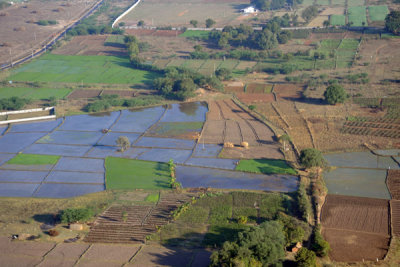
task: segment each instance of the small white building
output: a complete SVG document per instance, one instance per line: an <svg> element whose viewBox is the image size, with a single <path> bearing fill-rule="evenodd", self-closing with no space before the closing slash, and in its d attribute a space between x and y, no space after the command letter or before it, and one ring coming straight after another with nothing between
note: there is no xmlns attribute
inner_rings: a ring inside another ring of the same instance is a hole
<svg viewBox="0 0 400 267"><path fill-rule="evenodd" d="M258 11L254 6L250 6L248 7L240 10L240 11L246 14L248 14L257 13Z"/></svg>

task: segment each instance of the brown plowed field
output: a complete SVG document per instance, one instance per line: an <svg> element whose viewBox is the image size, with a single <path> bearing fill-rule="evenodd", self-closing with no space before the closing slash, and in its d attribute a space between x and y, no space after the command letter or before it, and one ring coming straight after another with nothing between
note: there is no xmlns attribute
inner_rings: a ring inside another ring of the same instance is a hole
<svg viewBox="0 0 400 267"><path fill-rule="evenodd" d="M328 241L331 247L330 257L336 261L344 261L349 262L356 261L383 259L389 247L390 238L389 219L389 204L387 200L346 196L336 195L328 195L322 209L321 220L324 238Z"/></svg>
<svg viewBox="0 0 400 267"><path fill-rule="evenodd" d="M109 45L105 45L106 40L109 35L86 35L84 36L76 36L69 42L63 46L57 49L53 52L54 54L75 55L102 55L117 56L126 55L125 48L122 44Z"/></svg>
<svg viewBox="0 0 400 267"><path fill-rule="evenodd" d="M322 234L329 243L331 247L331 251L329 255L332 260L342 262L358 262L363 260L370 261L376 261L377 257L380 260L384 258L389 248L389 236L384 235L340 229L327 229L323 229Z"/></svg>
<svg viewBox="0 0 400 267"><path fill-rule="evenodd" d="M103 95L117 95L121 97L132 97L136 96L136 95L135 91L125 90L104 90L102 94Z"/></svg>
<svg viewBox="0 0 400 267"><path fill-rule="evenodd" d="M171 212L184 203L190 200L193 195L185 194L179 194L171 193L161 195L160 201L154 206L145 206L141 205L127 206L112 206L100 215L96 220L88 235L85 238L84 242L98 243L143 243L147 235L153 233L157 230L156 226L161 226L167 224L171 219Z"/></svg>
<svg viewBox="0 0 400 267"><path fill-rule="evenodd" d="M219 144L226 142L230 142L234 144L235 148L225 148L220 156L230 158L271 158L280 159L284 157L279 150L279 145L274 140L274 135L270 128L261 122L257 120L231 100L222 100L218 101L209 101L209 110L200 142ZM242 141L249 142L249 149L243 149L239 147Z"/></svg>
<svg viewBox="0 0 400 267"><path fill-rule="evenodd" d="M367 232L390 235L389 226L389 218L388 201L383 199L378 199L357 197L336 195L328 195L322 210L321 219L324 228L332 228L353 230Z"/></svg>
<svg viewBox="0 0 400 267"><path fill-rule="evenodd" d="M302 86L297 85L293 84L276 84L273 90L278 98L301 98L303 89Z"/></svg>
<svg viewBox="0 0 400 267"><path fill-rule="evenodd" d="M242 102L246 104L251 104L256 103L267 102L267 103L276 101L275 100L274 95L271 93L251 93L253 94L245 93L236 93L236 95L240 100Z"/></svg>
<svg viewBox="0 0 400 267"><path fill-rule="evenodd" d="M391 195L392 199L396 200L400 200L400 170L388 170L388 174L387 181L388 188Z"/></svg>
<svg viewBox="0 0 400 267"><path fill-rule="evenodd" d="M103 90L76 90L69 94L67 98L70 99L76 99L89 98L93 98L99 96L102 91Z"/></svg>
<svg viewBox="0 0 400 267"><path fill-rule="evenodd" d="M400 236L400 201L398 200L392 200L390 201L391 209L391 215L392 231L393 235Z"/></svg>

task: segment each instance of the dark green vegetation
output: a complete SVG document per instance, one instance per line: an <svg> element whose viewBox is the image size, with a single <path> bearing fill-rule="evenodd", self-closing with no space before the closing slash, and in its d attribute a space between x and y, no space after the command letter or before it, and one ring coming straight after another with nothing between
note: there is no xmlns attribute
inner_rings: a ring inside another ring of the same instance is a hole
<svg viewBox="0 0 400 267"><path fill-rule="evenodd" d="M29 103L30 101L29 99L21 98L15 96L8 98L0 99L0 110L17 110L22 109L25 105Z"/></svg>
<svg viewBox="0 0 400 267"><path fill-rule="evenodd" d="M308 22L309 21L318 15L318 8L315 6L309 6L303 10L301 14L302 18L306 21Z"/></svg>
<svg viewBox="0 0 400 267"><path fill-rule="evenodd" d="M328 86L324 94L325 99L329 104L334 105L338 103L344 103L344 102L348 97L348 96L345 90L341 85L337 84L333 84L329 86Z"/></svg>
<svg viewBox="0 0 400 267"><path fill-rule="evenodd" d="M5 1L0 1L0 10L8 7L11 5L9 2Z"/></svg>
<svg viewBox="0 0 400 267"><path fill-rule="evenodd" d="M112 28L111 23L123 12L123 8L119 7L108 2L104 2L93 14L86 18L79 24L75 27L68 31L67 34L71 36L81 35L96 34L122 34L123 30L116 28Z"/></svg>
<svg viewBox="0 0 400 267"><path fill-rule="evenodd" d="M157 203L159 199L159 194L157 193L153 193L155 194L151 194L147 195L147 197L145 199L146 203L147 202Z"/></svg>
<svg viewBox="0 0 400 267"><path fill-rule="evenodd" d="M270 174L287 174L296 175L297 173L295 169L294 169L283 160L263 159L252 159L250 160L240 160L240 161L236 168L237 171L241 171L257 173Z"/></svg>
<svg viewBox="0 0 400 267"><path fill-rule="evenodd" d="M258 9L263 11L270 10L279 9L285 7L285 4L293 5L295 6L299 4L303 3L303 0L258 0L252 0L249 2L253 5Z"/></svg>
<svg viewBox="0 0 400 267"><path fill-rule="evenodd" d="M40 20L36 23L41 26L54 25L58 24L58 22L54 20Z"/></svg>
<svg viewBox="0 0 400 267"><path fill-rule="evenodd" d="M304 247L298 251L298 252L295 257L296 263L298 267L315 267L316 265L316 256L314 252Z"/></svg>
<svg viewBox="0 0 400 267"><path fill-rule="evenodd" d="M238 237L238 233L251 227L269 221L278 221L283 228L283 246L286 247L298 242L308 239L310 232L308 224L296 218L295 214L298 210L296 202L287 194L267 193L233 192L228 194L217 194L209 193L194 201L181 212L174 223L164 226L159 234L154 234L151 238L167 245L182 245L183 243L192 246L221 247L225 241L235 241ZM207 232L206 233L203 239L203 232Z"/></svg>
<svg viewBox="0 0 400 267"><path fill-rule="evenodd" d="M238 239L234 242L225 242L221 250L212 254L211 259L211 266L258 266L274 264L276 263L284 257L284 249L285 239L282 225L275 221L267 221L255 227L251 227L238 234Z"/></svg>
<svg viewBox="0 0 400 267"><path fill-rule="evenodd" d="M14 74L7 79L18 81L43 82L85 83L127 84L150 84L153 79L159 77L158 73L142 70L132 69L128 58L109 56L83 56L65 55L47 54L15 70Z"/></svg>
<svg viewBox="0 0 400 267"><path fill-rule="evenodd" d="M398 35L400 31L400 11L391 11L387 16L385 19L385 24L386 30L387 30L392 33Z"/></svg>
<svg viewBox="0 0 400 267"><path fill-rule="evenodd" d="M324 239L321 233L321 228L319 224L318 226L314 228L313 232L312 241L313 241L311 250L312 249L316 254L316 255L322 257L327 256L330 250L330 246L328 242L324 240Z"/></svg>
<svg viewBox="0 0 400 267"><path fill-rule="evenodd" d="M108 110L112 107L126 107L130 108L146 106L154 105L158 104L164 100L161 96L141 96L133 98L126 99L122 99L117 96L119 95L103 95L98 97L98 99L93 102L88 104L85 108L86 111L91 112L98 112Z"/></svg>
<svg viewBox="0 0 400 267"><path fill-rule="evenodd" d="M301 151L300 157L300 161L303 166L307 168L316 167L326 167L327 163L322 154L319 150L313 148L309 148Z"/></svg>
<svg viewBox="0 0 400 267"><path fill-rule="evenodd" d="M66 209L61 212L61 216L60 217L62 223L66 223L85 222L87 221L94 216L94 212L92 209L88 208L79 208L75 209Z"/></svg>
<svg viewBox="0 0 400 267"><path fill-rule="evenodd" d="M153 162L127 159L123 158L107 157L105 161L106 175L106 185L107 189L121 189L126 190L141 189L156 190L169 188L168 184L169 176L168 165L164 163Z"/></svg>
<svg viewBox="0 0 400 267"><path fill-rule="evenodd" d="M217 77L206 77L189 69L173 67L168 67L170 68L165 69L165 73L164 78L158 78L153 81L153 86L158 90L160 94L170 99L185 100L190 97L194 96L194 91L199 87L209 87L221 90L223 87L220 81Z"/></svg>
<svg viewBox="0 0 400 267"><path fill-rule="evenodd" d="M304 183L300 183L299 187L297 191L297 195L296 198L298 206L299 212L301 218L306 221L308 220L312 210L311 203L311 202L307 194L306 189Z"/></svg>
<svg viewBox="0 0 400 267"><path fill-rule="evenodd" d="M8 164L27 165L53 165L57 163L60 157L60 156L47 155L27 154L17 154L16 156L7 162Z"/></svg>

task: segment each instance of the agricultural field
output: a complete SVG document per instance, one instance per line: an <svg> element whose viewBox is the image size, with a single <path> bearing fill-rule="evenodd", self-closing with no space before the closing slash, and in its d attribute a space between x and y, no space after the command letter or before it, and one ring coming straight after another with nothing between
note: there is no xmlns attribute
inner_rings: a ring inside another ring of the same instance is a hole
<svg viewBox="0 0 400 267"><path fill-rule="evenodd" d="M240 14L239 10L248 5L248 2L240 0L224 1L215 1L195 0L187 1L163 2L151 0L152 1L145 1L141 3L120 21L127 23L125 25L136 25L138 21L143 20L145 25L156 26L163 26L182 27L180 26L192 27L189 20L198 20L198 27L205 27L205 19L210 18L216 21L216 27L222 27L226 25L237 25L248 19L252 18L252 15L247 16ZM203 14L207 14L206 18Z"/></svg>
<svg viewBox="0 0 400 267"><path fill-rule="evenodd" d="M154 73L146 71L132 69L129 65L129 59L125 58L110 56L72 56L64 55L46 54L46 55L27 64L17 69L9 78L11 80L20 81L43 82L86 83L126 84L150 84L151 80L159 76Z"/></svg>
<svg viewBox="0 0 400 267"><path fill-rule="evenodd" d="M330 244L332 250L329 255L333 260L349 262L367 260L375 261L377 259L383 259L389 248L389 240L390 236L389 223L389 204L387 200L383 200L368 198L328 195L322 210L321 219L323 234L326 239Z"/></svg>
<svg viewBox="0 0 400 267"><path fill-rule="evenodd" d="M354 6L348 8L348 21L351 25L355 27L368 26L366 14L366 7L362 6Z"/></svg>
<svg viewBox="0 0 400 267"><path fill-rule="evenodd" d="M380 6L368 6L369 19L372 21L384 21L386 16L389 12L388 8L386 5L382 5Z"/></svg>
<svg viewBox="0 0 400 267"><path fill-rule="evenodd" d="M16 97L27 98L33 100L47 100L52 98L59 99L63 99L73 91L71 89L61 88L36 88L16 87L4 87L0 89L0 98L5 98Z"/></svg>
<svg viewBox="0 0 400 267"><path fill-rule="evenodd" d="M330 18L330 24L334 26L344 26L346 23L346 17L343 15L331 15Z"/></svg>
<svg viewBox="0 0 400 267"><path fill-rule="evenodd" d="M388 170L387 183L389 191L393 200L400 200L400 170Z"/></svg>
<svg viewBox="0 0 400 267"><path fill-rule="evenodd" d="M32 49L36 51L42 48L44 44L50 41L57 33L62 31L66 26L71 24L85 13L91 6L95 4L95 1L88 1L87 4L77 0L70 1L67 6L64 1L53 1L45 4L41 1L37 0L33 0L26 4L17 4L9 7L1 11L0 22L1 27L0 30L1 41L0 50L0 66L10 63L10 52L13 59L14 60L22 56L31 55ZM36 23L39 20L56 20L59 24L47 26L41 26Z"/></svg>

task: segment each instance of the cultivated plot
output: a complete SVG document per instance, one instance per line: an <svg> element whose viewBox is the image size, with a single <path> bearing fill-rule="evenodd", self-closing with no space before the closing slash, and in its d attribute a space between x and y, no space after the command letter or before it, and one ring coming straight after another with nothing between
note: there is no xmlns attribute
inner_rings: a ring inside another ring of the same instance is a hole
<svg viewBox="0 0 400 267"><path fill-rule="evenodd" d="M291 192L297 190L298 184L298 177L289 175L265 175L219 170L197 167L177 166L176 170L177 180L182 183L183 188L189 188L208 187L226 189L240 189L259 190L283 192Z"/></svg>
<svg viewBox="0 0 400 267"><path fill-rule="evenodd" d="M100 113L85 115L75 115L66 117L65 122L60 126L58 130L69 131L100 131L103 129L109 129L117 119L120 115L120 112L108 112L106 113Z"/></svg>
<svg viewBox="0 0 400 267"><path fill-rule="evenodd" d="M57 198L69 198L97 192L106 190L104 184L69 184L49 183L45 183L41 185L33 195L33 197Z"/></svg>
<svg viewBox="0 0 400 267"><path fill-rule="evenodd" d="M15 124L11 124L9 132L11 133L32 132L50 132L52 131L60 125L63 120L60 118L58 119L49 121L32 123Z"/></svg>
<svg viewBox="0 0 400 267"><path fill-rule="evenodd" d="M56 131L46 136L37 141L38 144L52 144L73 145L95 145L99 139L104 135L100 132L91 132L71 131Z"/></svg>
<svg viewBox="0 0 400 267"><path fill-rule="evenodd" d="M186 162L191 155L193 150L168 149L163 149L153 148L143 153L137 157L138 159L143 160L152 161L163 162L167 162L172 159L175 163L184 164L182 163Z"/></svg>
<svg viewBox="0 0 400 267"><path fill-rule="evenodd" d="M399 165L390 157L383 157L375 155L370 152L348 152L350 153L345 153L325 154L324 156L330 166L341 167L364 168L387 169L399 169Z"/></svg>
<svg viewBox="0 0 400 267"><path fill-rule="evenodd" d="M206 114L208 110L207 105L203 102L196 102L192 103L183 103L171 105L168 105L166 112L162 118L161 117L161 122L204 122L206 118Z"/></svg>
<svg viewBox="0 0 400 267"><path fill-rule="evenodd" d="M36 141L45 135L47 134L45 133L8 133L5 135L0 137L0 153L17 153L28 147L34 143Z"/></svg>
<svg viewBox="0 0 400 267"><path fill-rule="evenodd" d="M385 182L386 178L386 170L363 169L347 168L338 168L324 174L324 178L327 187L330 194L365 197L385 199L390 199L390 195Z"/></svg>
<svg viewBox="0 0 400 267"><path fill-rule="evenodd" d="M115 142L117 141L119 137L123 136L128 138L131 144L132 144L139 138L140 134L138 133L127 133L113 132L109 132L103 136L97 143L97 145L108 146L117 146L119 145Z"/></svg>
<svg viewBox="0 0 400 267"><path fill-rule="evenodd" d="M194 140L188 140L180 139L166 138L144 137L142 137L139 141L135 143L135 146L141 147L156 148L167 148L186 149L193 149L195 142Z"/></svg>

